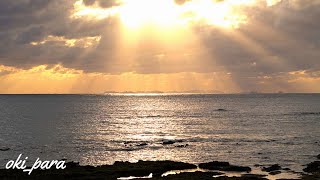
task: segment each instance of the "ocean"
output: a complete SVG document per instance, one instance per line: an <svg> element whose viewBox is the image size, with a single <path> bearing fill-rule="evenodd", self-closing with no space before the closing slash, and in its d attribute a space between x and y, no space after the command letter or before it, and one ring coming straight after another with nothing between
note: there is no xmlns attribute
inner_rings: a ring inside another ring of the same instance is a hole
<svg viewBox="0 0 320 180"><path fill-rule="evenodd" d="M282 166L298 171L302 170L302 165L311 162L320 151L320 94L244 94L222 95L184 94L112 94L108 95L0 95L0 148L11 148L5 151L0 151L0 165L2 169L8 160L15 159L20 153L34 160L38 157L44 160L65 159L69 161L77 161L84 165L93 165L112 164L116 161L161 160L170 160L197 163L207 162L215 160L224 161L239 165L253 166L257 164L266 165L278 163Z"/></svg>

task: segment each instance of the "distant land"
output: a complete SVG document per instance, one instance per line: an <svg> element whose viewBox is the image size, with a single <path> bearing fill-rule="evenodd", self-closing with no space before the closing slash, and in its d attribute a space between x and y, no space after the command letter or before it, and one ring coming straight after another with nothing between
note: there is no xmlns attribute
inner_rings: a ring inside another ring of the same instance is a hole
<svg viewBox="0 0 320 180"><path fill-rule="evenodd" d="M166 93L170 94L170 93L174 94L177 93L194 94L278 94L282 94L286 93L282 91L270 92L250 91L237 92L231 93L227 93L222 91L216 90L189 90L187 91L106 91L103 93L101 94L140 94L138 93L145 94L159 94Z"/></svg>
<svg viewBox="0 0 320 180"><path fill-rule="evenodd" d="M173 94L178 93L195 94L226 94L225 92L216 90L205 91L201 90L190 90L186 91L106 91L102 94L140 94L138 93L145 94L160 94L171 93Z"/></svg>

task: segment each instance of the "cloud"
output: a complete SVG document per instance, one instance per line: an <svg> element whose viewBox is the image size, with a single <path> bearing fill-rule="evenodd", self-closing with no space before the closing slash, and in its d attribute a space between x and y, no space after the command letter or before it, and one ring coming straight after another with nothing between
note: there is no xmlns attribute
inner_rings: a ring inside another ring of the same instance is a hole
<svg viewBox="0 0 320 180"><path fill-rule="evenodd" d="M119 6L121 3L119 1L115 0L83 0L84 5L89 6L94 6L96 4L102 8L109 8L115 6Z"/></svg>
<svg viewBox="0 0 320 180"><path fill-rule="evenodd" d="M187 31L184 38L180 38L175 42L161 40L160 35L169 34L167 38L172 40L173 34L167 32L160 34L162 30L152 29L147 32L143 32L131 42L125 39L124 31L118 16L107 16L101 19L92 19L84 17L78 18L71 18L76 0L14 0L0 0L0 64L25 69L45 64L50 65L60 64L64 67L81 70L85 72L118 74L132 72L143 74L192 72L203 73L223 72L230 74L236 84L243 89L259 89L262 81L277 84L282 88L290 84L288 78L294 76L290 72L306 71L308 78L318 78L320 67L320 25L317 20L320 16L320 3L316 0L277 0L269 1L259 0L253 5L236 8L247 17L246 23L233 30L224 30L218 27L197 22L193 23ZM119 5L119 1L101 0L84 0L83 4L89 7L97 6L104 9L108 9ZM176 4L183 5L187 0L175 0ZM11 71L3 71L4 75ZM149 32L157 32L155 35ZM277 78L281 73L281 78Z"/></svg>
<svg viewBox="0 0 320 180"><path fill-rule="evenodd" d="M191 0L174 0L176 4L181 5Z"/></svg>

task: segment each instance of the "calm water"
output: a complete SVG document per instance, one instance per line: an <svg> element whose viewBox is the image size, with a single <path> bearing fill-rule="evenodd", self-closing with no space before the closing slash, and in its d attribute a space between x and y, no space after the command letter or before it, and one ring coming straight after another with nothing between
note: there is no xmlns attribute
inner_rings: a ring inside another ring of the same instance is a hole
<svg viewBox="0 0 320 180"><path fill-rule="evenodd" d="M196 163L218 160L222 160L241 165L267 164L278 163L286 167L301 171L301 165L315 160L314 155L320 154L320 94L271 94L269 95L198 95L114 96L70 95L0 95L0 147L8 147L12 150L0 152L0 164L2 168L9 159L14 159L21 153L34 160L38 157L48 160L65 158L69 160L78 161L82 164L98 165L103 164L111 164L115 161L160 160L172 160ZM162 146L163 140L172 140L183 140L173 145ZM174 146L189 144L186 148L179 148ZM147 146L136 146L145 142ZM228 111L220 111L216 109L224 109Z"/></svg>

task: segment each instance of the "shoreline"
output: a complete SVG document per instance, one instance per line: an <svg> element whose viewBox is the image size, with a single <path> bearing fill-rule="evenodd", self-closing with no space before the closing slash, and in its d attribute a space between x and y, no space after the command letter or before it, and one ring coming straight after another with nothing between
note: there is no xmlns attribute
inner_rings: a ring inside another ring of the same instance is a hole
<svg viewBox="0 0 320 180"><path fill-rule="evenodd" d="M0 169L0 179L117 179L121 180L138 179L204 179L233 180L268 180L279 179L283 180L288 179L316 180L320 180L320 161L315 161L310 163L303 169L303 173L299 172L295 172L287 168L282 167L277 164L274 164L270 166L263 166L255 165L255 167L241 166L230 164L229 162L213 161L197 165L188 163L172 161L139 161L135 163L117 161L112 165L90 166L83 166L76 162L67 162L64 170L51 169L47 170L34 170L30 176L22 170L12 169Z"/></svg>

